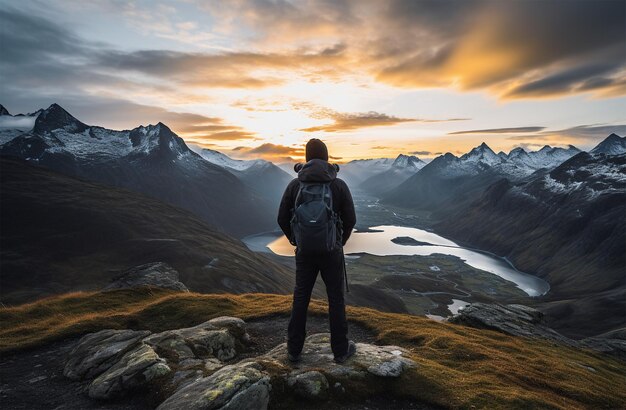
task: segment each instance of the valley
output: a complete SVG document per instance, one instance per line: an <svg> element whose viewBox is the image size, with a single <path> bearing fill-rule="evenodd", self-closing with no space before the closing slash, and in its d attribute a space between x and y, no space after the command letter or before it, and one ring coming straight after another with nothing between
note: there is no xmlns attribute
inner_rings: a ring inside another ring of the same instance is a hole
<svg viewBox="0 0 626 410"><path fill-rule="evenodd" d="M458 247L455 243L428 231L408 226L372 226L373 223L395 222L419 225L425 220L402 214L400 209L384 206L374 197L357 189L353 194L359 224L345 248L347 272L350 283L350 292L346 295L349 303L370 307L391 306L396 311L442 319L454 313L449 308L454 299L460 299L467 303L478 301L491 301L527 303L532 299L547 293L549 286L545 281L518 271L504 259L478 251ZM252 250L273 256L289 266L293 266L293 248L280 231L248 236L242 240ZM407 238L418 243L399 243L393 239Z"/></svg>
<svg viewBox="0 0 626 410"><path fill-rule="evenodd" d="M353 286L347 300L354 305L439 318L450 316L459 304L483 301L523 303L541 308L550 324L576 338L623 329L625 243L626 142L613 133L588 153L571 146L564 148L546 146L534 152L518 148L496 154L485 142L459 157L447 152L428 163L413 155L357 160L340 165L339 177L349 183L357 210L357 227L346 247L348 271ZM28 114L12 116L6 109L1 115L22 128L0 128L0 154L3 158L3 270L3 301L12 303L66 291L99 288L121 271L146 262L168 262L192 291L266 292L289 293L293 282L293 249L276 229L275 214L284 186L295 176L292 163L274 163L260 159L233 159L218 151L189 146L163 123L119 131L84 124L57 104ZM143 206L114 207L109 199L121 195L125 202L143 202ZM210 234L189 235L189 223ZM206 239L224 234L224 239L205 244ZM324 296L323 285L316 284L315 295ZM33 189L27 197L22 189L25 183ZM67 238L60 248L53 238ZM154 219L139 210L151 209ZM80 215L70 222L64 215ZM64 246L70 243L81 244L71 249ZM97 208L109 209L107 217ZM74 195L74 207L66 206ZM44 217L55 214L59 221ZM35 184L35 178L49 183ZM228 235L243 239L245 245Z"/></svg>

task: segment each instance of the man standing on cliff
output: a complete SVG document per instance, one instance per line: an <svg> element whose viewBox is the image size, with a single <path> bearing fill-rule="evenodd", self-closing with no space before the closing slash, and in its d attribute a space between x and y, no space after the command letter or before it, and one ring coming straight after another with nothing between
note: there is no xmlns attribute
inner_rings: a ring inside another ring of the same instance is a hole
<svg viewBox="0 0 626 410"><path fill-rule="evenodd" d="M307 313L313 287L319 271L325 284L328 298L332 350L336 362L343 363L356 352L355 342L347 340L348 326L346 318L343 287L345 271L343 249L357 220L351 194L345 182L337 177L338 166L328 163L328 151L326 146L320 139L310 139L306 145L306 164L296 164L295 169L299 176L290 182L284 193L279 207L278 224L291 243L296 246L296 279L291 316L288 328L288 359L293 362L299 361L305 338Z"/></svg>

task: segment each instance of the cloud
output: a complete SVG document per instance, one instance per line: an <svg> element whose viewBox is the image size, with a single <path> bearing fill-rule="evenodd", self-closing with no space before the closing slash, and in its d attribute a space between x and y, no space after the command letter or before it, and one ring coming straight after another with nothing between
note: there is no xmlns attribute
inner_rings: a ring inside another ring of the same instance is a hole
<svg viewBox="0 0 626 410"><path fill-rule="evenodd" d="M413 151L415 152L410 152L411 155L422 156L431 156L442 155L442 152L421 151L420 151Z"/></svg>
<svg viewBox="0 0 626 410"><path fill-rule="evenodd" d="M374 74L379 81L402 87L455 87L463 90L486 89L504 98L536 97L591 91L605 92L623 79L626 62L626 38L623 32L626 21L626 11L622 1L525 2L471 1L460 2L443 0L439 2L421 2L393 1L382 19L397 21L389 30L387 41L374 42L375 49L384 49L385 44L391 44L401 35L407 39L392 47L389 53L379 52L386 59L388 63ZM587 80L597 77L605 79L594 83L595 87L583 86Z"/></svg>
<svg viewBox="0 0 626 410"><path fill-rule="evenodd" d="M362 113L343 113L310 103L304 102L294 104L295 109L303 109L308 110L311 117L317 119L331 119L332 123L300 129L300 131L309 132L338 132L351 131L359 129L371 127L392 126L402 123L413 122L421 122L425 123L436 122L461 121L466 120L465 118L437 119L402 118L374 111Z"/></svg>
<svg viewBox="0 0 626 410"><path fill-rule="evenodd" d="M453 135L476 134L493 134L514 133L537 132L544 130L547 127L537 126L528 126L526 127L517 127L501 128L485 129L471 130L467 130L452 132L448 133L448 135Z"/></svg>
<svg viewBox="0 0 626 410"><path fill-rule="evenodd" d="M318 131L329 132L335 132L350 131L362 128L371 127L389 126L401 123L418 121L417 119L405 118L401 118L371 111L366 113L357 113L353 114L333 112L327 115L334 121L330 124L305 128L300 130L306 132L314 132Z"/></svg>
<svg viewBox="0 0 626 410"><path fill-rule="evenodd" d="M294 157L300 159L304 158L305 153L303 148L270 143L264 143L255 147L240 146L230 149L230 155L231 155L237 158L261 158L276 162L291 162L295 161Z"/></svg>
<svg viewBox="0 0 626 410"><path fill-rule="evenodd" d="M554 130L547 130L534 134L510 136L506 139L516 141L521 141L518 146L542 146L547 144L552 145L565 145L574 144L583 149L591 148L611 134L626 135L626 124L590 124Z"/></svg>
<svg viewBox="0 0 626 410"><path fill-rule="evenodd" d="M512 140L539 139L544 139L552 137L566 137L570 139L577 139L582 141L589 140L603 139L612 133L615 133L621 135L626 135L626 124L617 124L613 125L605 124L593 124L589 125L582 125L556 130L547 130L534 135L513 136L506 138Z"/></svg>

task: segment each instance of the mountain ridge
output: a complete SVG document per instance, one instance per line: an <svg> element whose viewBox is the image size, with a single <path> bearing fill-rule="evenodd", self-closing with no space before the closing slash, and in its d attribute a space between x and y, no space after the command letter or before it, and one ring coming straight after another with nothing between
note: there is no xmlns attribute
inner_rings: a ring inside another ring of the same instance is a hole
<svg viewBox="0 0 626 410"><path fill-rule="evenodd" d="M140 126L130 130L117 131L95 126L89 126L77 120L56 103L37 115L33 130L8 134L0 147L0 155L17 157L68 175L101 183L137 191L191 211L210 224L227 233L242 237L248 234L274 229L276 225L272 203L255 192L230 172L205 160L188 148L185 142L161 122L154 125Z"/></svg>

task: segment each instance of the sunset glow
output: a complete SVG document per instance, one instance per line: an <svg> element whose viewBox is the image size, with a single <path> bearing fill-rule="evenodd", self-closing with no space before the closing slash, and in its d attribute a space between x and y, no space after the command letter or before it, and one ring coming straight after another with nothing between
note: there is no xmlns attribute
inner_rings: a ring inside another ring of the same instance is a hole
<svg viewBox="0 0 626 410"><path fill-rule="evenodd" d="M535 149L547 144L589 148L612 132L626 133L626 8L623 1L494 2L490 1L298 1L245 0L223 2L169 1L27 2L23 4L2 0L0 15L2 31L2 103L12 112L30 112L56 101L87 123L120 129L162 121L190 143L219 150L235 157L259 156L278 161L300 158L303 143L313 136L327 141L335 161L342 162L357 158L389 157L408 152L428 159L445 152L462 153L485 141L496 151L522 146Z"/></svg>

